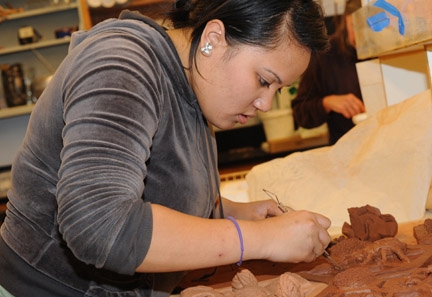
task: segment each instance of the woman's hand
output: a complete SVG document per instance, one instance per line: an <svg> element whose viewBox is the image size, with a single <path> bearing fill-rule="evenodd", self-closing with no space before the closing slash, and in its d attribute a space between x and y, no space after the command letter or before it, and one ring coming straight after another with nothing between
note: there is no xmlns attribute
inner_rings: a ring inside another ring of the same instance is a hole
<svg viewBox="0 0 432 297"><path fill-rule="evenodd" d="M342 114L346 118L351 118L357 114L365 112L365 108L363 102L359 98L352 94L345 94L343 95L332 95L324 97L323 101L323 105L325 109L328 113L331 111Z"/></svg>
<svg viewBox="0 0 432 297"><path fill-rule="evenodd" d="M249 238L260 241L258 243L250 243L256 247L260 246L267 251L258 251L269 255L263 258L277 262L289 262L293 263L313 261L322 254L330 242L331 238L327 231L332 222L325 216L315 213L307 211L296 211L292 210L287 213L283 213L279 208L276 202L271 199L247 203L242 203L234 202L228 199L224 199L223 202L225 216L232 216L239 220L259 221L260 226L259 229L265 235L256 239L256 233Z"/></svg>
<svg viewBox="0 0 432 297"><path fill-rule="evenodd" d="M254 202L244 203L235 202L225 198L223 198L223 207L225 216L231 216L237 219L246 220L257 220L264 219L268 217L277 216L282 214L282 212L274 201L270 199L266 200L258 201Z"/></svg>
<svg viewBox="0 0 432 297"><path fill-rule="evenodd" d="M321 255L330 242L331 238L327 231L332 222L326 217L319 214L307 211L294 211L279 216L266 219L258 222L264 230L262 238L259 238L259 244L266 249L264 258L276 262L289 262L293 263L314 261L317 257ZM255 243L249 243L251 246ZM248 247L247 243L244 247Z"/></svg>

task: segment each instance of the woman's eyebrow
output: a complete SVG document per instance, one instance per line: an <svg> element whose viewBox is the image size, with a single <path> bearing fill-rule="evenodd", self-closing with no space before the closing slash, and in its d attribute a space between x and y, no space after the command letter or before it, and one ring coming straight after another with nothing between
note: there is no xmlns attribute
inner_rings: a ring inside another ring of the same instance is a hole
<svg viewBox="0 0 432 297"><path fill-rule="evenodd" d="M272 74L276 79L279 84L282 84L282 82L278 75L271 70L266 68L264 68L264 70Z"/></svg>

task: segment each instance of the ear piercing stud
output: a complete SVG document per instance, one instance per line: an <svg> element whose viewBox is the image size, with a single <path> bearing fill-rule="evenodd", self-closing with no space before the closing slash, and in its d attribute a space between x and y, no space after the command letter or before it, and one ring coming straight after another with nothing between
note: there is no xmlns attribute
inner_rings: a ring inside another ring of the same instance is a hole
<svg viewBox="0 0 432 297"><path fill-rule="evenodd" d="M206 42L204 47L201 48L201 52L206 55L208 56L213 48L213 46L209 43L211 42Z"/></svg>

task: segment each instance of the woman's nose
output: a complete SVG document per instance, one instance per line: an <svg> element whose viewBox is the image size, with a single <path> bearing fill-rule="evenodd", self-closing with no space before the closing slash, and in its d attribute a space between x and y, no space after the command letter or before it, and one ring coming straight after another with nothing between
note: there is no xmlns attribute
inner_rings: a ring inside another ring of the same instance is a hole
<svg viewBox="0 0 432 297"><path fill-rule="evenodd" d="M273 92L272 94L266 95L256 99L255 100L253 104L254 107L258 110L264 112L271 110L272 106L272 101L274 97L274 96Z"/></svg>

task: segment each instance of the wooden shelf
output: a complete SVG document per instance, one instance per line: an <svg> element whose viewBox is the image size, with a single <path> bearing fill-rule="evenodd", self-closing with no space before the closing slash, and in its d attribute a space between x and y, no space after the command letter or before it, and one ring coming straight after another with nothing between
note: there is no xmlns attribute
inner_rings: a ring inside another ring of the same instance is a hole
<svg viewBox="0 0 432 297"><path fill-rule="evenodd" d="M51 6L37 9L33 9L17 13L11 14L6 16L3 21L9 21L13 20L26 18L58 12L68 10L75 9L79 6L78 5L77 3L72 3L68 4L54 5Z"/></svg>
<svg viewBox="0 0 432 297"><path fill-rule="evenodd" d="M69 44L70 40L70 37L63 37L65 38L55 39L42 40L34 43L16 46L4 48L5 49L0 49L0 56L15 53L33 50L36 49L49 47L66 44Z"/></svg>
<svg viewBox="0 0 432 297"><path fill-rule="evenodd" d="M39 80L53 74L64 59L67 53L71 37L55 38L55 31L62 28L74 28L85 29L86 0L69 0L63 1L37 0L9 0L13 7L9 12L15 11L4 17L0 24L0 64L5 65L21 64L23 80ZM0 167L11 166L13 159L25 136L29 118L34 108L33 104L0 109L0 140L2 144L0 148ZM36 42L20 45L19 40L19 29L26 26L32 26L42 37ZM10 92L5 88L4 92Z"/></svg>
<svg viewBox="0 0 432 297"><path fill-rule="evenodd" d="M34 107L34 104L26 104L28 105L24 105L13 107L2 109L0 109L0 120L2 119L29 114L31 113Z"/></svg>

